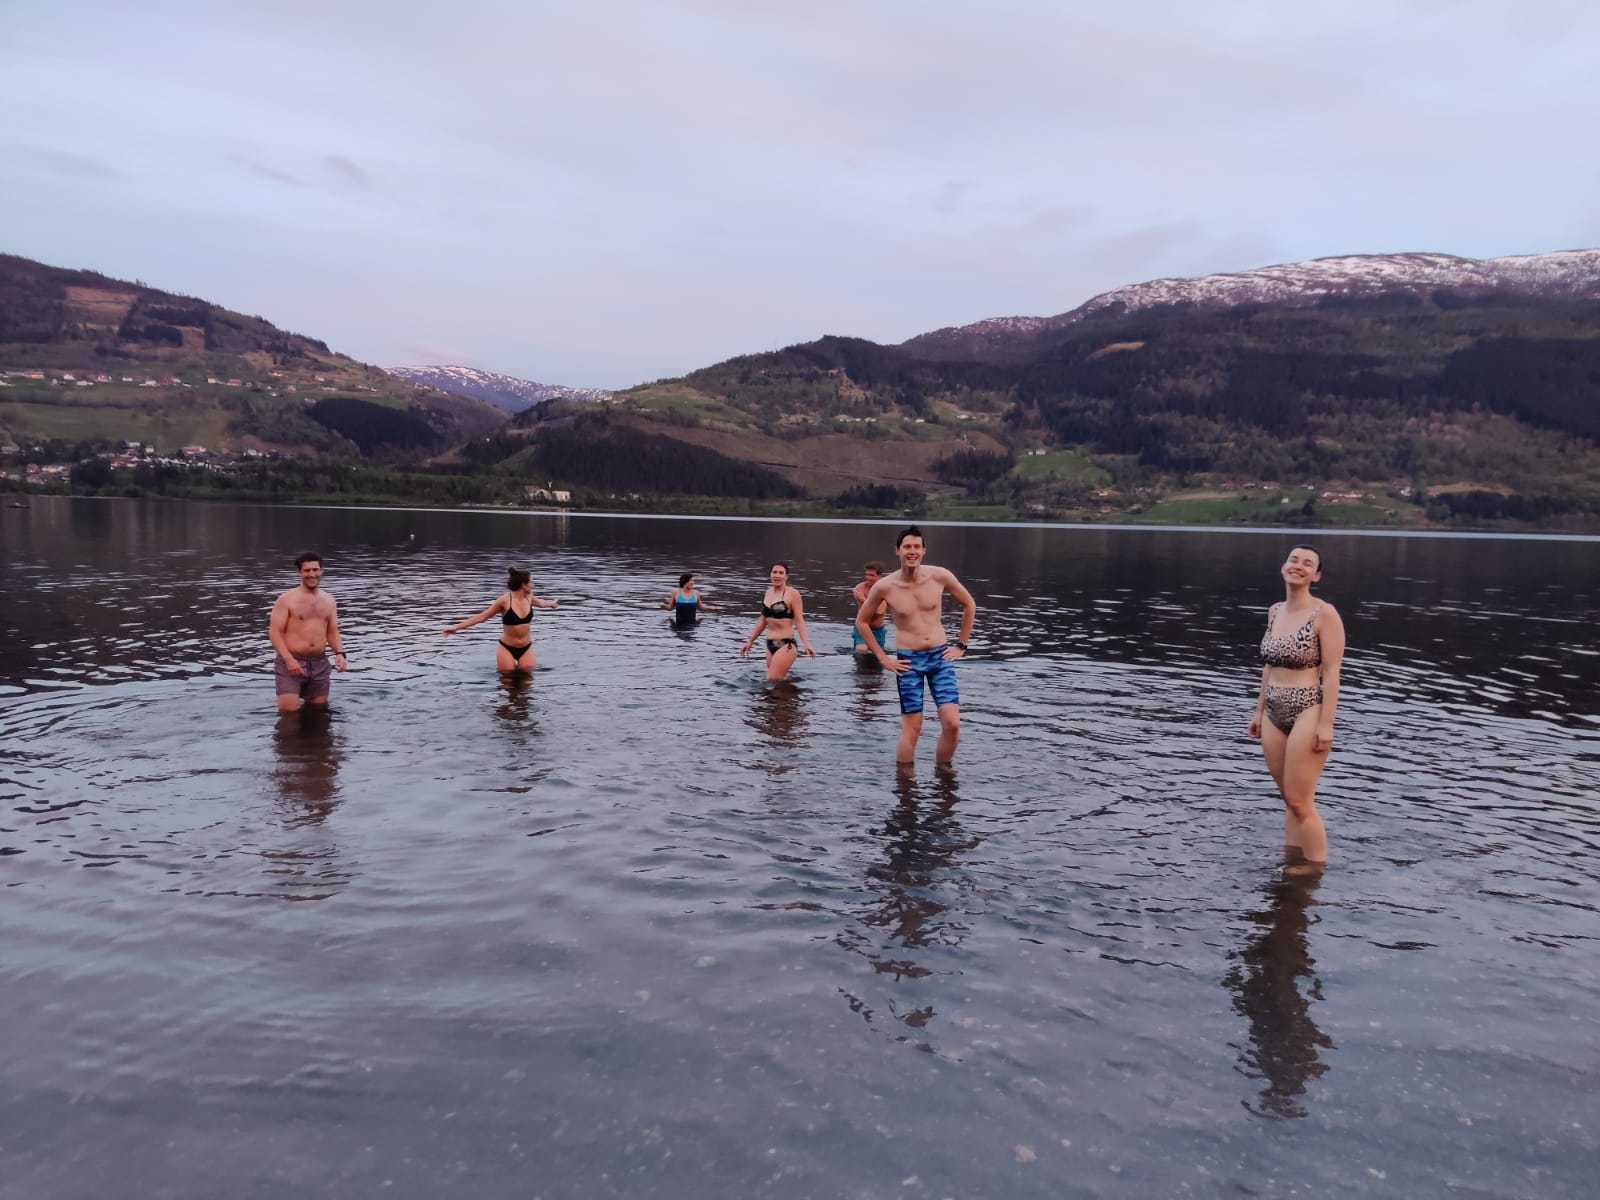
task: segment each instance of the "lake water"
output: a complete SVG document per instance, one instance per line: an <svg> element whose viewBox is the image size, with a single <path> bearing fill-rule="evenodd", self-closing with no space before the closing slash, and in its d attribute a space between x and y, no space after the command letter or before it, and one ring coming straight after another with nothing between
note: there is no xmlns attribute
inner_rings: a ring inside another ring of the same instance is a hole
<svg viewBox="0 0 1600 1200"><path fill-rule="evenodd" d="M1592 1197L1599 1158L1600 706L1596 700L1600 549L1596 541L1317 535L1350 639L1335 751L1320 791L1334 862L1319 882L1282 879L1279 804L1246 728L1259 669L1255 648L1289 535L1066 528L928 527L929 558L960 573L981 605L972 656L960 665L965 735L953 777L935 774L927 735L915 777L896 777L893 682L848 658L849 588L865 558L892 559L893 526L434 512L303 510L35 498L0 519L0 1197L982 1197L1351 1196ZM274 715L266 613L306 547L321 551L352 661L324 718ZM788 559L821 654L776 688L739 656L771 558ZM436 634L497 596L508 565L531 565L538 593L562 601L532 623L541 669L528 688L507 688L492 671L497 622L447 640ZM679 637L654 608L686 568L723 613Z"/></svg>

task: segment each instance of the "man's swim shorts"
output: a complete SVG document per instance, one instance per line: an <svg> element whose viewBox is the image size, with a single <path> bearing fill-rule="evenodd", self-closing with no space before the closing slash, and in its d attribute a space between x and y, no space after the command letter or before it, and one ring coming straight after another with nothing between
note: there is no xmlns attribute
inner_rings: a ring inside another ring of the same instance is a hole
<svg viewBox="0 0 1600 1200"><path fill-rule="evenodd" d="M887 624L871 628L875 639L880 647L887 650ZM852 626L852 650L861 651L867 644L860 634L859 628Z"/></svg>
<svg viewBox="0 0 1600 1200"><path fill-rule="evenodd" d="M331 671L329 659L323 654L304 656L296 654L295 657L303 672L297 675L290 672L280 656L274 656L276 693L280 695L297 695L310 702L326 701L330 693Z"/></svg>
<svg viewBox="0 0 1600 1200"><path fill-rule="evenodd" d="M902 713L908 715L922 713L924 705L924 680L932 693L936 707L959 703L959 694L953 662L943 658L947 643L930 648L917 650L896 650L896 656L910 665L906 669L897 673L896 680Z"/></svg>

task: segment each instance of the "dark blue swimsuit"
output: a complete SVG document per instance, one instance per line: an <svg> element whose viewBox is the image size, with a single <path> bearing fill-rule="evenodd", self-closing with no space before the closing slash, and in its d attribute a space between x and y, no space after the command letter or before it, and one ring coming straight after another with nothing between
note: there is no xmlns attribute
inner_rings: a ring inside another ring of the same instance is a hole
<svg viewBox="0 0 1600 1200"><path fill-rule="evenodd" d="M682 592L675 596L673 621L677 628L690 628L696 625L698 613L698 598L693 596L686 598Z"/></svg>

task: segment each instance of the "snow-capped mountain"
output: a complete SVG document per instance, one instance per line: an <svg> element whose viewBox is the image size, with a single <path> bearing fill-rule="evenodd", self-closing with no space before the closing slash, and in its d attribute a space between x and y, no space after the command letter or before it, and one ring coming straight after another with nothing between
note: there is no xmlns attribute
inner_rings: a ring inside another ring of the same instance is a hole
<svg viewBox="0 0 1600 1200"><path fill-rule="evenodd" d="M1093 317L1133 313L1154 306L1188 303L1211 310L1247 304L1310 307L1331 298L1359 298L1393 294L1425 295L1440 291L1463 297L1497 293L1560 299L1600 299L1600 248L1480 260L1435 253L1339 256L1236 273L1189 278L1165 278L1128 286L1095 296L1075 310L1052 317L1001 317L919 335L902 344L921 353L977 354L1004 349Z"/></svg>
<svg viewBox="0 0 1600 1200"><path fill-rule="evenodd" d="M594 401L608 398L612 394L609 390L543 384L506 375L462 366L401 366L387 369L388 373L416 384L481 400L513 415L545 400L556 398L580 401Z"/></svg>

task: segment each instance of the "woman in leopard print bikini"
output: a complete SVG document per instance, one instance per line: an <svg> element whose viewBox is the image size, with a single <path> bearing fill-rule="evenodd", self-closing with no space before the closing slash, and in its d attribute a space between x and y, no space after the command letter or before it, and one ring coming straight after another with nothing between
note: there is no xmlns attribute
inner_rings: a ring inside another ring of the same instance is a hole
<svg viewBox="0 0 1600 1200"><path fill-rule="evenodd" d="M1334 607L1311 596L1310 587L1321 579L1321 553L1313 547L1299 544L1291 550L1280 571L1286 586L1286 599L1269 610L1266 634L1261 644L1264 665L1258 702L1248 735L1261 740L1264 757L1285 804L1285 851L1319 865L1327 860L1327 835L1315 803L1315 791L1331 747L1345 637L1342 621Z"/></svg>

